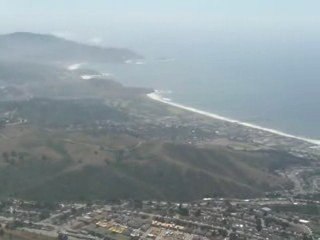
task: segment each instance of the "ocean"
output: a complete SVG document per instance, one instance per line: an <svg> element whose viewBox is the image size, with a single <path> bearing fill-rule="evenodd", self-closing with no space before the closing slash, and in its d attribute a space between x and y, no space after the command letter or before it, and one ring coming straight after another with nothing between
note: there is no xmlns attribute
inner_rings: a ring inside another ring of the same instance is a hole
<svg viewBox="0 0 320 240"><path fill-rule="evenodd" d="M164 96L172 101L230 118L281 131L298 136L316 139L320 139L320 44L312 41L279 42L275 41L253 41L248 44L246 41L217 41L213 43L209 41L204 44L184 44L171 46L167 44L162 50L158 48L150 48L147 52L139 51L146 56L145 61L125 64L110 64L96 65L95 68L105 73L111 73L116 80L128 86L136 86L149 87L160 90Z"/></svg>

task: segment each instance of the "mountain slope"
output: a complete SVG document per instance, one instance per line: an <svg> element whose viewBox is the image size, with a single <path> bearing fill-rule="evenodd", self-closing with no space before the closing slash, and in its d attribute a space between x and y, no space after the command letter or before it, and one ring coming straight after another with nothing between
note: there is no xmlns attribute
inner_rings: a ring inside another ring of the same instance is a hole
<svg viewBox="0 0 320 240"><path fill-rule="evenodd" d="M0 155L0 197L4 198L12 196L30 199L51 201L64 200L87 200L128 198L145 199L155 199L181 201L193 200L208 196L233 197L244 197L263 196L264 192L279 189L290 186L289 182L268 169L273 165L285 161L291 164L298 160L287 154L279 152L248 152L236 151L220 147L204 149L193 146L157 142L139 143L139 140L122 134L101 134L101 138L95 135L66 133L59 131L44 132L27 128L22 128L18 130L8 129L3 133L11 140L1 139Z"/></svg>

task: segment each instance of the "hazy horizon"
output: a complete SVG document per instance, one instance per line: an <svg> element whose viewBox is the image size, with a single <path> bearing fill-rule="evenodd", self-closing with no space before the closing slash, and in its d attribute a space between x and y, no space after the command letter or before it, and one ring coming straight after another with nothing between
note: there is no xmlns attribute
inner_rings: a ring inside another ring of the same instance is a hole
<svg viewBox="0 0 320 240"><path fill-rule="evenodd" d="M53 34L70 39L109 46L130 47L138 50L155 46L177 45L187 39L194 44L205 44L215 40L228 41L255 41L262 44L266 42L295 42L302 43L311 38L319 38L320 34L318 27L320 23L320 17L317 10L320 6L318 1L295 1L276 1L258 2L246 0L242 1L227 1L207 0L199 1L191 0L186 2L178 1L153 1L139 0L135 1L121 0L115 2L98 0L94 1L61 1L35 0L31 1L3 0L0 6L0 33L6 33L22 31Z"/></svg>

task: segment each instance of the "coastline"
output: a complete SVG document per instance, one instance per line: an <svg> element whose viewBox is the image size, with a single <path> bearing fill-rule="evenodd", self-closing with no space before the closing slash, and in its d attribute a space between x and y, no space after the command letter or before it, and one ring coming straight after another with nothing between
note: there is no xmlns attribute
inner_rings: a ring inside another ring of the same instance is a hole
<svg viewBox="0 0 320 240"><path fill-rule="evenodd" d="M191 112L195 113L212 118L218 120L227 122L235 124L254 129L274 134L280 136L284 137L298 140L306 142L312 144L316 146L320 146L320 140L306 138L304 137L297 136L280 131L273 129L264 127L249 123L240 121L222 116L220 115L208 112L181 104L173 102L169 99L165 98L161 96L160 91L156 90L154 92L147 94L147 97L155 101L156 101L175 107Z"/></svg>
<svg viewBox="0 0 320 240"><path fill-rule="evenodd" d="M188 111L195 113L217 120L224 121L230 123L235 124L249 128L258 130L277 135L282 137L289 138L302 141L314 145L310 148L320 148L320 140L303 137L294 135L287 133L274 129L264 127L254 124L233 119L216 114L198 109L178 103L172 102L170 98L163 97L160 90L154 90L153 92L146 95L149 98L155 101ZM89 80L95 77L105 77L113 75L108 73L104 74L90 75L81 75L81 79L85 80ZM78 63L67 66L68 71L74 71L80 69L84 63Z"/></svg>

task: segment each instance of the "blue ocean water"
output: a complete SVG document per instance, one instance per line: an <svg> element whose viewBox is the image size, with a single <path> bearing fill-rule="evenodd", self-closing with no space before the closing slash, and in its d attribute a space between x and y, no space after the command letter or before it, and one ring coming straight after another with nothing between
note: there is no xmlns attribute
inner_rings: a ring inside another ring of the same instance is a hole
<svg viewBox="0 0 320 240"><path fill-rule="evenodd" d="M115 79L129 86L142 86L162 90L170 90L166 96L176 102L235 119L282 131L299 136L320 139L320 45L316 42L295 42L289 44L285 42L254 42L250 44L239 42L225 41L192 46L188 44L154 51L150 50L146 54L145 64L106 64L98 66L99 70L113 74Z"/></svg>

